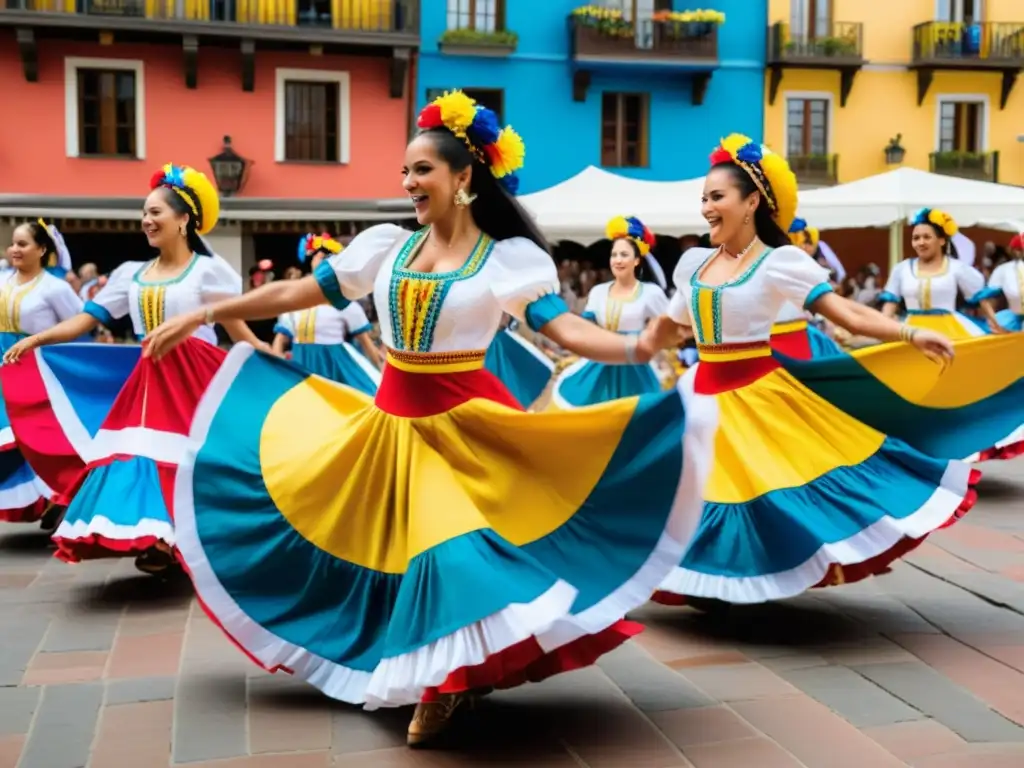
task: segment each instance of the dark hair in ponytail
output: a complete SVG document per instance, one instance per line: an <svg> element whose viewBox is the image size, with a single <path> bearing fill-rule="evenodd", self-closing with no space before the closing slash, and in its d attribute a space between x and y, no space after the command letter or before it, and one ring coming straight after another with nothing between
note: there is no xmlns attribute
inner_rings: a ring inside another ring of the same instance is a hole
<svg viewBox="0 0 1024 768"><path fill-rule="evenodd" d="M765 244L772 247L780 247L792 244L789 236L779 225L772 215L771 210L765 195L761 193L761 198L754 215L755 230L758 237ZM721 168L729 172L744 199L749 198L754 193L759 191L751 176L740 166L732 162L724 162L714 165L713 169Z"/></svg>
<svg viewBox="0 0 1024 768"><path fill-rule="evenodd" d="M519 237L528 239L550 254L549 246L530 215L494 177L487 166L473 157L463 140L457 137L446 128L433 128L420 132L432 141L439 156L456 172L472 166L472 174L469 192L476 197L469 207L475 222L481 230L496 241Z"/></svg>
<svg viewBox="0 0 1024 768"><path fill-rule="evenodd" d="M45 250L42 259L42 265L44 268L49 266L49 259L57 254L57 246L46 227L45 227L37 221L29 221L24 224L28 229L34 242L39 246Z"/></svg>
<svg viewBox="0 0 1024 768"><path fill-rule="evenodd" d="M196 230L196 216L182 197L169 187L163 186L162 189L165 200L171 209L180 215L187 215L186 236L187 244L192 252L209 257L213 255L198 234ZM192 198L198 199L193 193Z"/></svg>

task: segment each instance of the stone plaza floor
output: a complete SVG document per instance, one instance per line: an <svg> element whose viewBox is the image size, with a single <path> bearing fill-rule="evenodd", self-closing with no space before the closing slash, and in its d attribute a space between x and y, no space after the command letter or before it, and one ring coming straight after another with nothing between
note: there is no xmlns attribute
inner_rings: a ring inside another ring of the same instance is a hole
<svg viewBox="0 0 1024 768"><path fill-rule="evenodd" d="M631 616L647 625L647 632L590 669L490 697L460 720L449 749L413 752L403 746L410 709L369 713L330 700L283 674L270 676L250 664L199 610L186 583L167 584L136 574L129 560L69 566L52 558L47 537L32 526L0 525L0 768L163 768L184 765L206 768L438 768L526 766L530 768L897 768L1021 768L1024 764L1024 464L1024 460L985 465L978 506L961 524L937 534L882 578L813 593L781 603L701 613L691 609L648 606Z"/></svg>

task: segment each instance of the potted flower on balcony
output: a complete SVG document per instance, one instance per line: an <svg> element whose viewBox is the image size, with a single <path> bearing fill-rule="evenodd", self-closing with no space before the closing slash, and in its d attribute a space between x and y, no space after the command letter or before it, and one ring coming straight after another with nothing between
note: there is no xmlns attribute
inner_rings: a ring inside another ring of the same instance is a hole
<svg viewBox="0 0 1024 768"><path fill-rule="evenodd" d="M450 54L485 56L507 56L515 51L518 40L517 33L505 30L483 31L469 28L447 29L439 38L439 46L442 52Z"/></svg>
<svg viewBox="0 0 1024 768"><path fill-rule="evenodd" d="M887 165L897 165L903 162L905 154L905 149L901 143L902 135L898 134L890 139L888 144L885 148L885 157Z"/></svg>
<svg viewBox="0 0 1024 768"><path fill-rule="evenodd" d="M593 29L603 35L611 37L633 37L635 33L633 24L624 17L622 10L594 5L586 5L574 9L571 13L572 20L576 25Z"/></svg>
<svg viewBox="0 0 1024 768"><path fill-rule="evenodd" d="M719 11L699 9L690 11L672 11L666 10L655 12L652 16L653 21L663 24L672 37L678 38L683 37L695 38L709 36L716 26L725 22L725 14Z"/></svg>

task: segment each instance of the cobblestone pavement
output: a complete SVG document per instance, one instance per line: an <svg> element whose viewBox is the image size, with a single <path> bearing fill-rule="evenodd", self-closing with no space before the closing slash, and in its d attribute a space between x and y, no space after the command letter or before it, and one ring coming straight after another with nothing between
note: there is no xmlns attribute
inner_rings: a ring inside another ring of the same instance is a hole
<svg viewBox="0 0 1024 768"><path fill-rule="evenodd" d="M459 768L465 766L632 768L885 768L908 765L924 768L1021 768L1024 757L1024 461L986 466L980 504L964 522L935 536L886 576L781 603L712 613L648 606L634 616L649 626L639 640L609 655L598 667L488 698L460 722L459 739L449 751L413 752L402 747L409 710L368 713L332 702L283 675L267 676L243 658L193 604L187 584L170 586L136 575L127 561L70 566L50 558L46 537L28 526L0 526L0 768L158 768L185 764L207 768Z"/></svg>

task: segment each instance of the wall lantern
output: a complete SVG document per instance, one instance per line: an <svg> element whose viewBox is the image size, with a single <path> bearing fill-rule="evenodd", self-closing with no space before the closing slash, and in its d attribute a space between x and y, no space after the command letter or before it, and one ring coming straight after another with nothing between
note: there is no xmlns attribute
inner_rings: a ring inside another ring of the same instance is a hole
<svg viewBox="0 0 1024 768"><path fill-rule="evenodd" d="M247 180L248 172L252 165L252 161L242 157L233 150L230 136L225 135L223 139L223 144L221 152L208 160L210 164L218 190L222 196L227 197L240 192L243 188Z"/></svg>
<svg viewBox="0 0 1024 768"><path fill-rule="evenodd" d="M901 144L902 135L898 134L890 140L884 151L887 165L897 165L903 162L906 150Z"/></svg>

